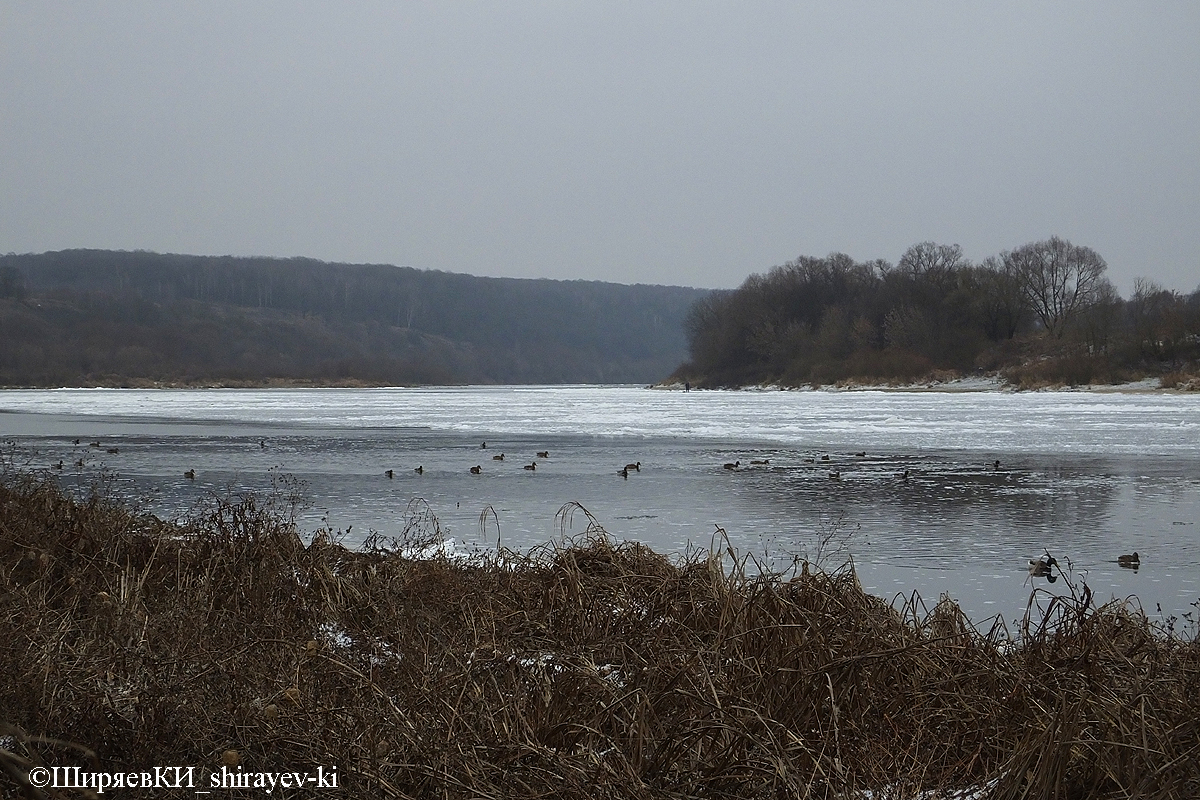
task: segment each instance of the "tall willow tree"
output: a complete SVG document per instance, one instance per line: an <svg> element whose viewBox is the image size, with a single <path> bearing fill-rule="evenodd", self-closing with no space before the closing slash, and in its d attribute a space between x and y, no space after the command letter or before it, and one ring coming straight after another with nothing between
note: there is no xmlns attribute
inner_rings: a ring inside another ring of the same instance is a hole
<svg viewBox="0 0 1200 800"><path fill-rule="evenodd" d="M1013 269L1018 276L1024 297L1043 327L1052 338L1061 339L1073 319L1096 300L1108 293L1104 276L1107 266L1103 258L1091 248L1075 245L1057 236L1046 240L1028 244L1002 255L1005 264Z"/></svg>

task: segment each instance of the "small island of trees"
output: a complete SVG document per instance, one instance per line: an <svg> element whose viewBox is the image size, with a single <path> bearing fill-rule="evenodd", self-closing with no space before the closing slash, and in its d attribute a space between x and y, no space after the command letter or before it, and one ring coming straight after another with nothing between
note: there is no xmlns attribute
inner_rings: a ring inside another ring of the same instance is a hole
<svg viewBox="0 0 1200 800"><path fill-rule="evenodd" d="M1200 358L1200 289L1186 296L1139 278L1130 299L1123 299L1105 275L1107 264L1095 250L1053 236L974 263L965 258L961 246L924 242L910 247L895 265L882 259L859 263L841 252L821 258L805 256L749 277L737 290L712 294L696 302L686 322L691 360L678 368L672 377L702 387L762 385L802 386L858 382L904 383L967 374L997 374L1017 387L1114 383L1151 376L1160 376L1163 386L1200 385L1194 378Z"/></svg>

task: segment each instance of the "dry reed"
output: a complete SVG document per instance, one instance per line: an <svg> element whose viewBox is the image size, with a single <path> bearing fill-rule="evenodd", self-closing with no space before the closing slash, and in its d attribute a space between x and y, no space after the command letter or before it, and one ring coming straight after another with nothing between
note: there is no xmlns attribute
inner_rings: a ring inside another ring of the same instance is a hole
<svg viewBox="0 0 1200 800"><path fill-rule="evenodd" d="M982 633L946 598L927 612L917 596L896 607L862 591L851 569L764 574L716 548L672 561L638 544L614 544L592 520L586 536L559 545L468 560L411 557L413 546L437 540L432 517L398 540L350 552L325 530L305 545L285 507L253 497L222 498L186 522L166 522L98 494L73 499L46 477L10 472L0 490L0 796L79 797L87 792L31 788L23 778L34 764L141 770L153 765L220 766L225 757L252 771L337 765L343 796L445 798L577 797L680 798L867 797L940 797L970 786L990 798L1200 797L1200 644L1156 628L1134 607L1118 603L1095 608L1086 595L1052 603L1043 620L1010 638L1001 626ZM129 796L194 796L190 790L132 791ZM235 789L228 796L264 796Z"/></svg>

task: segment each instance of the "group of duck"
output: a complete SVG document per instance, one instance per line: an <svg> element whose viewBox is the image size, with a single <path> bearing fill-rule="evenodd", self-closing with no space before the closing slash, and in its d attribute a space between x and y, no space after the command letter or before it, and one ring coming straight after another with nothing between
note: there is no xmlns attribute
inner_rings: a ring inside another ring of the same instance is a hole
<svg viewBox="0 0 1200 800"><path fill-rule="evenodd" d="M630 471L640 472L641 462L626 464L622 469L616 473L627 480ZM538 460L533 460L529 464L523 465L521 469L532 472L537 470ZM471 474L478 475L483 473L483 465L479 464L468 468ZM550 456L549 451L536 451L536 459L548 460ZM506 454L502 452L491 457L494 462L503 462L506 458ZM391 480L395 477L394 469L387 469L384 474ZM412 470L419 475L424 473L423 465L419 465ZM486 441L481 443L480 449L484 450L488 449Z"/></svg>
<svg viewBox="0 0 1200 800"><path fill-rule="evenodd" d="M741 460L724 464L723 468L727 470L738 470L741 466ZM763 459L761 460L753 460L748 463L751 465L770 465L770 459Z"/></svg>
<svg viewBox="0 0 1200 800"><path fill-rule="evenodd" d="M183 478L193 482L196 478L196 472L194 468L190 468L183 473ZM88 443L87 447L99 449L103 446L100 441L96 440ZM119 454L119 447L106 447L105 449L108 454ZM85 459L80 457L75 463L75 467L80 468L85 467ZM61 458L52 468L61 470L65 467ZM262 449L266 449L267 445L265 439L259 439L258 445ZM77 438L73 440L73 444L77 446L81 445L81 440Z"/></svg>
<svg viewBox="0 0 1200 800"><path fill-rule="evenodd" d="M1029 560L1028 573L1031 578L1044 578L1050 583L1056 582L1059 576L1054 573L1059 566L1057 560L1047 552L1044 557ZM1128 554L1119 555L1115 562L1122 568L1138 570L1140 566L1140 557L1138 551ZM616 473L627 480L630 472L641 472L641 461L627 464ZM732 471L740 469L742 465L740 459L722 464L725 470ZM770 459L759 459L748 462L752 466L770 466ZM550 458L549 451L536 451L536 458L546 460ZM527 471L537 471L537 460L521 467ZM468 468L471 474L483 474L482 464ZM195 469L188 469L183 476L189 480L194 480L196 476ZM506 456L503 452L492 456L493 462L503 462ZM840 470L830 470L829 477L833 480L840 479ZM388 479L394 479L395 471L388 468L384 473ZM424 473L424 465L419 465L412 470L419 475ZM901 475L902 480L908 482L909 470L905 469ZM990 465L997 472L1000 468L1001 462L997 460ZM100 449L100 441L92 441L87 446ZM816 457L805 458L805 463L816 463ZM61 460L52 467L62 470L64 466ZM826 454L820 457L821 461L830 462L830 456ZM106 450L111 454L119 453L116 447ZM266 440L259 440L260 447L266 448ZM856 452L854 456L865 457L866 452ZM479 449L487 449L487 443L482 442ZM82 466L84 459L80 459L75 466ZM75 439L74 444L79 445L81 440Z"/></svg>
<svg viewBox="0 0 1200 800"><path fill-rule="evenodd" d="M725 470L735 471L742 467L740 460L733 462L729 462L722 465ZM828 471L829 480L841 480L841 469L832 469ZM908 483L910 476L910 470L906 469L896 475L902 482ZM749 461L750 466L765 465L770 465L769 459ZM1001 463L998 459L990 465L992 470L996 472L1000 471ZM815 457L808 457L803 460L805 464L814 464L819 460ZM828 463L831 459L829 454L820 455L820 461ZM852 454L856 457L863 458L868 454L864 451L859 451Z"/></svg>
<svg viewBox="0 0 1200 800"><path fill-rule="evenodd" d="M734 462L728 462L723 464L724 470L735 471L743 467L739 459ZM770 459L761 459L748 462L749 466L770 466ZM841 469L833 469L828 471L828 477L832 480L840 480L841 476ZM804 464L814 464L818 461L816 457L809 457L804 459ZM829 462L832 458L827 454L820 456L820 461L825 462ZM906 483L909 476L909 471L905 470L901 477ZM860 451L853 454L857 457L866 457L866 451Z"/></svg>
<svg viewBox="0 0 1200 800"><path fill-rule="evenodd" d="M1028 575L1032 578L1044 578L1050 583L1056 582L1058 577L1053 570L1059 566L1057 560L1047 552L1044 557L1029 560ZM1137 570L1140 566L1140 556L1136 551L1131 554L1122 554L1117 557L1116 562L1122 568Z"/></svg>
<svg viewBox="0 0 1200 800"><path fill-rule="evenodd" d="M483 470L482 464L469 467L469 473L477 475L482 474ZM537 468L537 461L535 460L521 467L527 471L535 471ZM500 453L492 456L492 460L496 462L503 462L505 459L505 453ZM537 451L536 457L540 459L549 459L549 451ZM423 465L418 465L413 471L418 475L423 474L424 470ZM394 478L394 470L388 469L384 474L390 479ZM480 446L481 449L487 449L487 445L484 441Z"/></svg>
<svg viewBox="0 0 1200 800"><path fill-rule="evenodd" d="M65 462L60 458L57 463L51 465L54 470L65 470ZM88 443L87 447L98 449L103 447L100 441L96 440ZM73 463L76 468L81 468L85 466L85 459L81 457ZM104 448L108 454L119 454L119 447L110 447ZM81 442L80 438L76 438L72 441L75 446L79 446Z"/></svg>
<svg viewBox="0 0 1200 800"><path fill-rule="evenodd" d="M537 467L537 461L533 460L530 464L523 465L522 469L529 471L536 471ZM469 473L477 475L482 474L483 470L481 465L477 465L469 468ZM536 458L541 459L549 459L549 451L536 451ZM492 456L492 460L496 462L502 462L506 459L503 452ZM418 466L415 470L418 474L423 474L423 466ZM480 449L487 449L487 442L481 442ZM390 469L387 474L389 478L392 477Z"/></svg>
<svg viewBox="0 0 1200 800"><path fill-rule="evenodd" d="M119 447L104 447L99 440L88 442L87 447L92 448L99 449L103 448L108 454L113 455L121 453ZM65 463L63 459L59 459L56 463L50 465L52 469L61 471L65 469ZM86 463L85 457L81 457L74 461L74 467L78 469L84 467ZM74 446L81 446L81 440L76 437L73 441Z"/></svg>

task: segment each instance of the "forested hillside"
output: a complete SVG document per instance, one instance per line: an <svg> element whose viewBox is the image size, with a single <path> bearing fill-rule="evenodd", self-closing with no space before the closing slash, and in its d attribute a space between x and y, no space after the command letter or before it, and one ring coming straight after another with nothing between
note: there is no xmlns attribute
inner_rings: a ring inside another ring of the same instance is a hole
<svg viewBox="0 0 1200 800"><path fill-rule="evenodd" d="M1026 386L1112 382L1150 375L1165 376L1168 385L1184 376L1195 376L1200 355L1200 290L1184 296L1141 279L1130 299L1122 299L1105 276L1106 263L1096 251L1055 237L1009 250L977 264L966 260L960 247L927 242L912 246L895 265L883 260L859 263L839 252L823 258L803 257L747 279L738 290L711 294L698 302L687 321L691 360L677 369L676 377L704 386L735 386L772 383L795 386L853 381L915 381L937 373L999 372L1013 384Z"/></svg>
<svg viewBox="0 0 1200 800"><path fill-rule="evenodd" d="M591 282L487 278L383 265L332 264L309 259L210 257L133 252L76 250L0 257L0 386L196 384L249 384L279 382L350 384L653 382L671 371L687 355L683 322L691 306L708 292L688 288Z"/></svg>

